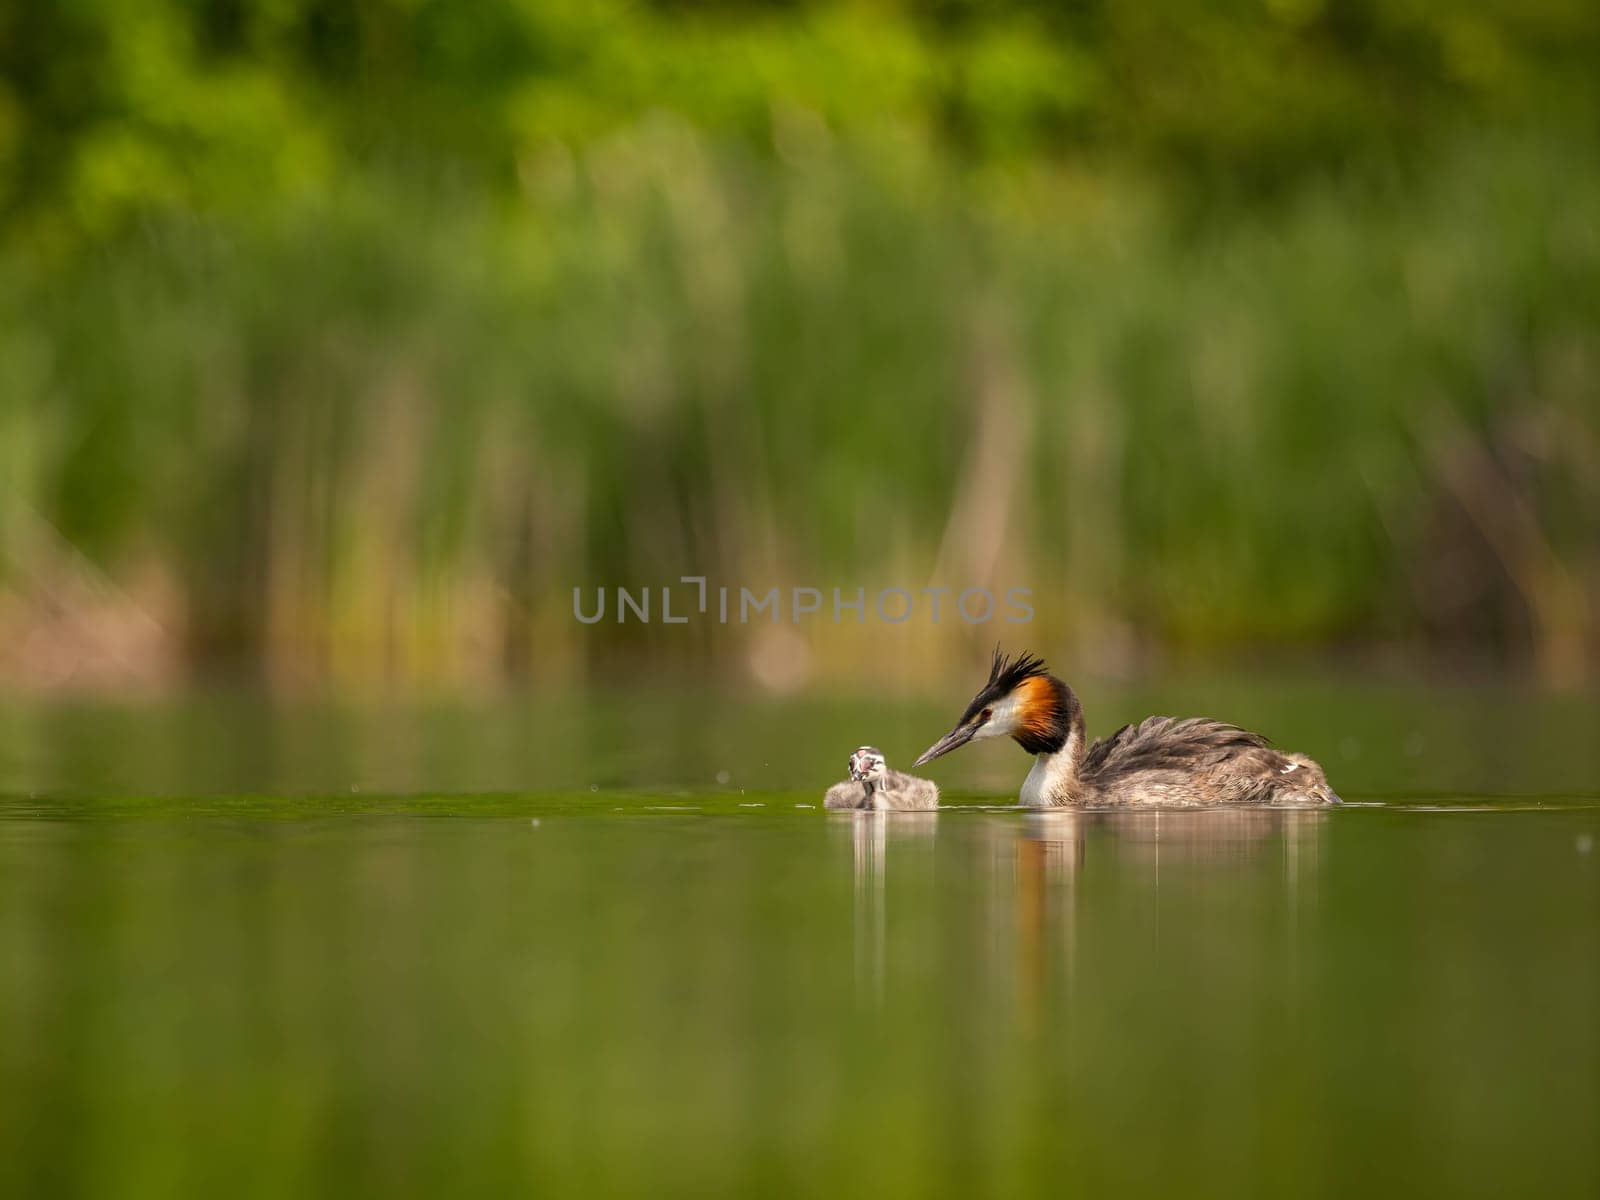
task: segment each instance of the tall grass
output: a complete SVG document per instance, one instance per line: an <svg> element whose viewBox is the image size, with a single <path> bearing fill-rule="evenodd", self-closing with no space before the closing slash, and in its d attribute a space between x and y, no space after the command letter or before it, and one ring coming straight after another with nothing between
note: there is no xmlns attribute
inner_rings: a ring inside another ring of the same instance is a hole
<svg viewBox="0 0 1600 1200"><path fill-rule="evenodd" d="M1119 662L1153 647L1324 646L1360 641L1489 648L1562 677L1594 670L1600 630L1600 160L1575 146L1479 135L1391 184L1323 181L1281 206L1194 225L1178 221L1137 181L1087 183L1053 174L962 180L891 145L866 153L800 127L774 163L730 153L683 123L655 117L577 152L555 146L524 163L514 204L443 184L354 179L342 191L250 221L157 218L87 261L46 271L17 252L0 265L0 665L9 674L148 673L232 663L290 678L462 680L574 671L610 655L740 660L772 631L576 623L572 586L661 585L693 573L731 584L1032 586L1037 616L1026 640ZM801 634L816 662L842 670L953 643L948 622L835 634L828 622Z"/></svg>

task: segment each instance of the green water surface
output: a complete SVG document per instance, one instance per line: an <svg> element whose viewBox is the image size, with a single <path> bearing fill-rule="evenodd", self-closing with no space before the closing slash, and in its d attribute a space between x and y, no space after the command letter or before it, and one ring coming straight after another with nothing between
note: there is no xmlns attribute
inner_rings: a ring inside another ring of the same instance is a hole
<svg viewBox="0 0 1600 1200"><path fill-rule="evenodd" d="M1496 690L1194 683L1085 690L1096 728L1151 711L1217 711L1321 758L1349 805L1336 811L1036 815L1005 808L1028 764L1011 745L976 747L932 768L954 804L938 814L827 814L815 806L853 744L870 737L902 763L944 729L958 703L563 696L438 705L284 704L231 695L139 704L11 701L0 709L0 1195L13 1196L685 1195L1311 1195L1592 1196L1600 1193L1600 728L1593 699Z"/></svg>

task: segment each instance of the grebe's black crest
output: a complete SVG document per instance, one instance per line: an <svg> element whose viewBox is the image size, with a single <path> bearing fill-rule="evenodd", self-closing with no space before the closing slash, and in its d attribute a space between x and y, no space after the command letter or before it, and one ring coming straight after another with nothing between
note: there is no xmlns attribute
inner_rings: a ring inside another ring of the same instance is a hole
<svg viewBox="0 0 1600 1200"><path fill-rule="evenodd" d="M968 722L986 707L991 707L1009 695L1025 681L1034 678L1048 678L1048 670L1042 658L1026 652L1009 659L997 646L994 652L988 679L961 717L961 723Z"/></svg>
<svg viewBox="0 0 1600 1200"><path fill-rule="evenodd" d="M914 767L938 757L976 738L1010 736L1031 754L1059 752L1067 743L1076 725L1081 725L1081 710L1067 685L1049 674L1042 659L1026 652L1010 659L996 647L988 679L964 711L955 728L920 757Z"/></svg>

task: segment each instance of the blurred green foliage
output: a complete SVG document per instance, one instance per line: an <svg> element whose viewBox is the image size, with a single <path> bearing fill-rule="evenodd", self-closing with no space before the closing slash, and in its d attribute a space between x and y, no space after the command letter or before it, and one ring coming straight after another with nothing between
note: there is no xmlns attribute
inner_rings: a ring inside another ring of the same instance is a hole
<svg viewBox="0 0 1600 1200"><path fill-rule="evenodd" d="M972 163L1107 154L1213 184L1273 185L1377 151L1403 154L1426 142L1442 122L1515 116L1545 122L1596 109L1600 16L1583 0L1374 3L1321 0L1046 4L1017 0L912 0L902 3L638 3L609 0L84 0L12 7L1 28L0 162L6 166L5 207L97 230L134 212L176 204L260 210L264 199L324 190L353 169L407 162L458 171L487 186L510 192L519 166L551 141L576 146L616 132L656 109L676 112L701 129L783 152L784 111L805 113L848 135L905 137Z"/></svg>
<svg viewBox="0 0 1600 1200"><path fill-rule="evenodd" d="M183 662L241 661L315 675L463 678L577 661L605 637L669 653L662 629L581 631L570 618L570 586L669 582L685 571L756 583L1031 583L1042 595L1034 641L1203 647L1416 639L1534 659L1559 676L1591 670L1600 645L1600 156L1594 152L1600 9L1577 2L1154 4L693 4L111 0L8 8L0 25L0 627L36 647L0 653L0 667L37 675L51 645L176 646Z"/></svg>

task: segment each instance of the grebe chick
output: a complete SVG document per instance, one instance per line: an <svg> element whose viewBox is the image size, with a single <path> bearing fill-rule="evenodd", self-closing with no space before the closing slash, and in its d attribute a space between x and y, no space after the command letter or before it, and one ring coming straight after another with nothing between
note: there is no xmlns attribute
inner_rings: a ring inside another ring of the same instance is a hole
<svg viewBox="0 0 1600 1200"><path fill-rule="evenodd" d="M931 782L888 769L882 752L873 747L863 746L853 752L848 763L849 780L830 787L825 795L824 807L830 809L857 809L887 811L920 811L937 809L939 799L938 787Z"/></svg>
<svg viewBox="0 0 1600 1200"><path fill-rule="evenodd" d="M883 754L874 747L862 746L851 755L850 772L852 778L860 781L868 796L866 807L881 811L922 811L936 809L939 804L939 790L935 783L887 768Z"/></svg>
<svg viewBox="0 0 1600 1200"><path fill-rule="evenodd" d="M853 778L830 786L825 794L823 808L834 810L855 810L871 808L871 804L864 785Z"/></svg>
<svg viewBox="0 0 1600 1200"><path fill-rule="evenodd" d="M913 765L921 765L973 740L1009 735L1036 759L1019 795L1021 804L1032 807L1200 807L1238 805L1309 807L1339 804L1320 766L1309 757L1275 751L1263 736L1211 719L1154 716L1086 746L1084 713L1076 695L1066 683L1048 673L1042 660L1026 653L1010 661L996 649L988 679L951 732L928 749Z"/></svg>

